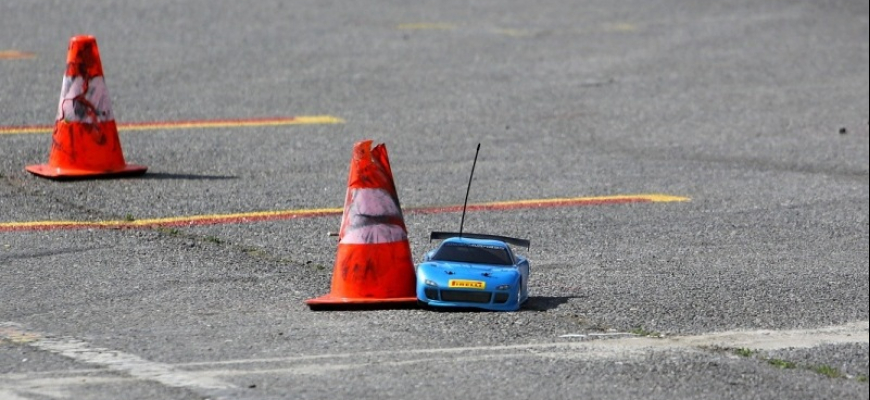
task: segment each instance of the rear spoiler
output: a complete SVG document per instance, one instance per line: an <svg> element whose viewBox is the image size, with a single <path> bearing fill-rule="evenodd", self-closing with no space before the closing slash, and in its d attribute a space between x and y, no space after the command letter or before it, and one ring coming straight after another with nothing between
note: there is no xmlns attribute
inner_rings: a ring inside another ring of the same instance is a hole
<svg viewBox="0 0 870 400"><path fill-rule="evenodd" d="M530 248L530 240L510 237L504 236L484 234L450 232L432 231L430 235L430 242L434 240L441 240L454 237L464 237L478 239L487 239L498 240L521 247Z"/></svg>

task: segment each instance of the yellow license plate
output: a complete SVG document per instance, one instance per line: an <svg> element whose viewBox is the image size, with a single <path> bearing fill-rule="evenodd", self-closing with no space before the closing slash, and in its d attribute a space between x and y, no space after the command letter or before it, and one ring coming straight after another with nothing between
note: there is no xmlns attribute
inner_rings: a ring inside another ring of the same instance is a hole
<svg viewBox="0 0 870 400"><path fill-rule="evenodd" d="M448 285L451 288L456 288L475 289L484 290L486 287L486 282L482 281L468 280L449 280Z"/></svg>

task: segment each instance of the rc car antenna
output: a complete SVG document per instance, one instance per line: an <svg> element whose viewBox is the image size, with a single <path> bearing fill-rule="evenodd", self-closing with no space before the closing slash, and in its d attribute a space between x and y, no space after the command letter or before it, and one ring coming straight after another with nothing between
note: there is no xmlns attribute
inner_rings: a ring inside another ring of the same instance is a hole
<svg viewBox="0 0 870 400"><path fill-rule="evenodd" d="M474 171L480 148L480 143L478 143L468 183L465 199L463 206L463 210L461 218L460 226L459 231L459 237L462 237L463 228L467 205L468 199Z"/></svg>

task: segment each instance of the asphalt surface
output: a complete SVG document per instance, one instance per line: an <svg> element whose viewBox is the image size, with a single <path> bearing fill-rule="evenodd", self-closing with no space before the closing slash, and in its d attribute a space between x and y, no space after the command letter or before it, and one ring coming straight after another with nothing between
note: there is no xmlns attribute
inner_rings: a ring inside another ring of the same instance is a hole
<svg viewBox="0 0 870 400"><path fill-rule="evenodd" d="M403 207L462 204L476 144L482 144L469 199L471 203L652 193L688 197L686 202L617 204L472 212L466 216L464 230L530 238L530 300L518 313L445 312L417 309L311 312L303 301L329 292L336 245L337 216L169 228L0 230L0 399L436 399L461 397L575 399L771 399L868 398L868 69L868 3L861 1L538 1L420 2L138 1L0 1L0 52L16 50L33 56L0 58L0 126L50 125L54 121L69 37L82 33L96 36L116 121L137 122L331 115L345 120L340 124L121 132L126 161L150 167L140 178L57 182L31 176L23 167L47 162L50 134L0 134L0 222L18 226L35 221L104 221L342 207L353 143L369 138L386 145ZM405 213L414 258L422 258L430 231L458 229L460 213Z"/></svg>

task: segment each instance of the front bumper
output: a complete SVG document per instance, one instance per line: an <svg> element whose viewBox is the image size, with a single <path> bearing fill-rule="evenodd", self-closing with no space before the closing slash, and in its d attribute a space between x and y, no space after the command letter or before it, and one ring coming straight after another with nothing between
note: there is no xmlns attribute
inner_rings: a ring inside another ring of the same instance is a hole
<svg viewBox="0 0 870 400"><path fill-rule="evenodd" d="M418 300L432 307L469 308L476 308L497 311L515 311L520 308L519 300L515 286L506 291L461 290L420 285L417 291Z"/></svg>

